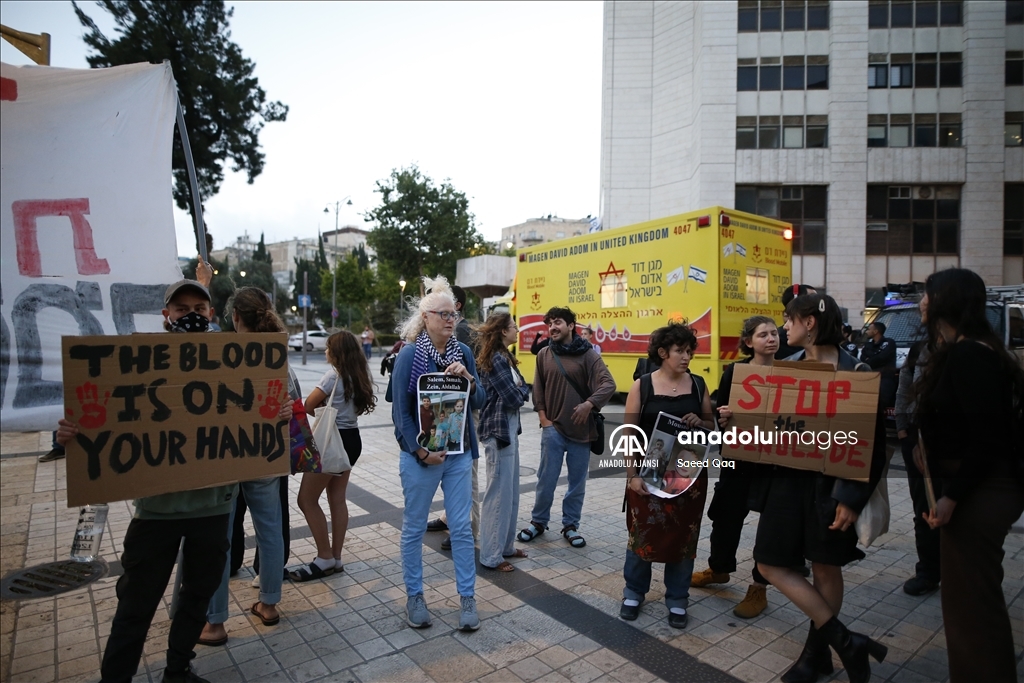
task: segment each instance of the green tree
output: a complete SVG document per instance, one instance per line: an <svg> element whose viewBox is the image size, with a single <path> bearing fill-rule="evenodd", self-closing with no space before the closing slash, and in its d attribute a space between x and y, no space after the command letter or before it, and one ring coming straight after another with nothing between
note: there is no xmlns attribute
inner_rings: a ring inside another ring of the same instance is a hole
<svg viewBox="0 0 1024 683"><path fill-rule="evenodd" d="M369 233L367 242L377 253L378 261L411 282L419 276L441 274L454 281L457 260L470 255L470 250L484 242L483 238L475 228L474 217L470 211L468 198L446 181L436 186L432 179L422 174L416 166L405 169L394 169L388 179L377 181L375 192L381 194L381 204L366 214L367 222L377 222L377 227Z"/></svg>
<svg viewBox="0 0 1024 683"><path fill-rule="evenodd" d="M86 32L83 39L94 52L86 58L91 67L108 67L142 62L159 63L169 60L176 81L197 173L199 189L204 201L216 195L224 178L223 166L228 159L232 162L234 171L245 171L250 185L263 170L265 157L259 146L259 135L266 122L285 121L289 108L280 102L269 102L254 73L255 64L243 56L241 48L231 40L229 23L234 8L226 8L223 0L196 0L188 2L169 2L158 0L100 0L97 4L114 17L116 38L109 39L73 0L74 11ZM178 207L191 212L195 203L185 165L182 147L176 135L173 153L174 198Z"/></svg>
<svg viewBox="0 0 1024 683"><path fill-rule="evenodd" d="M323 316L322 310L325 305L328 316L330 312L330 300L329 293L325 303L324 298L321 294L322 280L329 279L324 277L327 271L319 268L317 264L319 257L312 261L305 259L296 258L296 277L292 305L298 306L298 296L303 294L303 282L304 274L308 272L309 276L308 283L308 291L311 297L311 316Z"/></svg>
<svg viewBox="0 0 1024 683"><path fill-rule="evenodd" d="M272 257L267 250L266 247L263 233L261 233L261 237L253 254L252 258L253 262L264 263L272 266Z"/></svg>
<svg viewBox="0 0 1024 683"><path fill-rule="evenodd" d="M339 314L338 323L349 325L350 315L352 324L363 319L366 306L370 303L375 274L368 264L364 267L361 265L358 254L353 250L345 258L339 259L335 273L326 273L321 282L320 294L323 300L330 301L335 283L334 277L336 277L337 297Z"/></svg>

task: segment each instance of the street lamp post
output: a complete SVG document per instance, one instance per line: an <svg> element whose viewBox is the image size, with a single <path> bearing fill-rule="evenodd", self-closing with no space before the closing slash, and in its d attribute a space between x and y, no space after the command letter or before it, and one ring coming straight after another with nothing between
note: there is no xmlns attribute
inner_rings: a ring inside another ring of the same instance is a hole
<svg viewBox="0 0 1024 683"><path fill-rule="evenodd" d="M404 290L407 284L404 279L400 279L399 282L401 289L399 304L400 312L404 311Z"/></svg>
<svg viewBox="0 0 1024 683"><path fill-rule="evenodd" d="M350 197L334 202L335 216L334 247L333 253L334 257L334 264L332 268L332 309L331 313L332 319L332 332L336 331L337 306L336 301L336 292L337 248L338 222L340 206L343 202L348 206L353 205ZM330 204L324 209L324 213L329 213ZM351 327L351 321L348 326Z"/></svg>

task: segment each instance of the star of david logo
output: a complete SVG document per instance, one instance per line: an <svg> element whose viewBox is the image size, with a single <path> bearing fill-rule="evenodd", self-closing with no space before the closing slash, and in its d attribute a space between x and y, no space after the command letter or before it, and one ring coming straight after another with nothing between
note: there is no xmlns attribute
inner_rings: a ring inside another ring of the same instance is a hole
<svg viewBox="0 0 1024 683"><path fill-rule="evenodd" d="M613 262L610 262L607 270L603 272L598 273L601 279L601 285L598 290L599 294L601 292L609 277L614 276L613 284L617 287L615 291L625 291L625 286L621 279L625 271L621 269L616 270Z"/></svg>

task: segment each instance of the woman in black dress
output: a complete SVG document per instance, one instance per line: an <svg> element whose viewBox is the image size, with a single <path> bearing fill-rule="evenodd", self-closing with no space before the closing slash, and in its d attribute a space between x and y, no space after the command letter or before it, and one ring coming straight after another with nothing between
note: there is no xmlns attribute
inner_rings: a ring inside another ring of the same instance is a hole
<svg viewBox="0 0 1024 683"><path fill-rule="evenodd" d="M843 600L842 566L865 556L856 546L857 538L853 525L881 477L885 462L884 422L876 419L870 478L868 483L839 479L813 471L778 468L765 483L764 504L757 531L753 556L762 575L812 620L804 649L796 663L781 679L786 683L813 683L821 675L833 672L829 645L838 653L852 683L865 683L870 677L869 654L880 662L886 657L887 648L863 635L850 632L838 619ZM786 307L787 322L785 327L790 345L802 349L788 360L804 360L828 363L839 370L851 371L869 369L842 350L842 320L840 308L830 296L815 293L798 296ZM791 567L801 565L806 558L812 562L813 584Z"/></svg>
<svg viewBox="0 0 1024 683"><path fill-rule="evenodd" d="M707 474L705 469L687 490L671 498L663 498L649 494L634 462L627 466L626 519L629 536L623 573L625 581L620 617L626 620L635 620L650 586L653 562L665 563L666 604L669 609L668 622L673 629L686 626L689 589L707 490ZM671 324L653 332L650 337L649 356L661 362L660 368L635 380L627 397L625 423L637 425L651 438L659 411L674 415L691 427L713 428L710 400L704 378L688 372L689 363L697 347L697 339L693 330L684 324Z"/></svg>
<svg viewBox="0 0 1024 683"><path fill-rule="evenodd" d="M1024 402L1024 373L986 320L986 291L982 279L971 270L949 269L928 276L920 306L922 321L927 325L929 356L925 370L913 388L918 403L917 416L938 498L935 511L922 514L931 528L940 528L941 596L951 682L957 683L969 681L1016 682L1015 644L1003 591L1003 544L1011 525L1024 511L1024 428L1021 407ZM919 468L922 464L919 452L914 454Z"/></svg>

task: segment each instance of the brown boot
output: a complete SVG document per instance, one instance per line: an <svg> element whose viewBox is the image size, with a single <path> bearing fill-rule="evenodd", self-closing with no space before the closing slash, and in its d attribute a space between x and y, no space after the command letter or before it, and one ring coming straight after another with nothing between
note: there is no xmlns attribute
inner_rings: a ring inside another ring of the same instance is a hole
<svg viewBox="0 0 1024 683"><path fill-rule="evenodd" d="M749 586L746 596L736 607L733 612L735 616L745 619L751 619L761 614L767 608L766 591L766 586L754 583Z"/></svg>
<svg viewBox="0 0 1024 683"><path fill-rule="evenodd" d="M709 568L699 572L692 573L691 586L696 587L703 587L712 584L724 584L728 582L730 578L730 573L717 573Z"/></svg>

